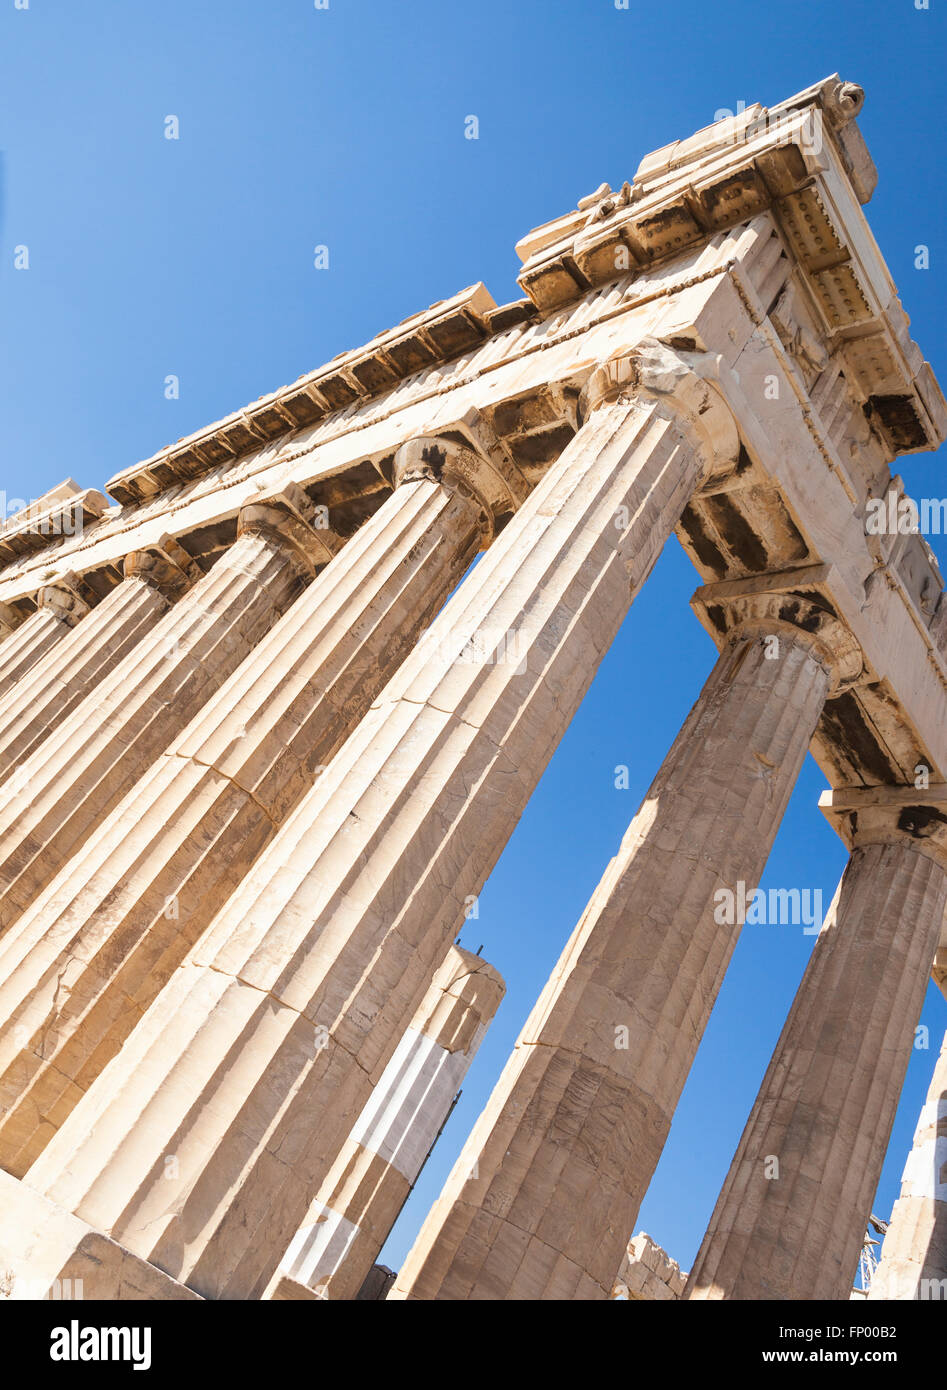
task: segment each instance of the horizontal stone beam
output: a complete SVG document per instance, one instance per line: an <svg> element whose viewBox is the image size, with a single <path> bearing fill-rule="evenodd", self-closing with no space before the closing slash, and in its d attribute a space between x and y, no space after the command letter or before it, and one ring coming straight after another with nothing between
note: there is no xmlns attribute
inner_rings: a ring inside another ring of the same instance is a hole
<svg viewBox="0 0 947 1390"><path fill-rule="evenodd" d="M94 528L0 574L0 604L27 598L61 571L82 573L116 566L128 551L154 544L165 533L180 541L231 520L261 490L273 491L289 481L308 489L332 510L359 494L382 501L389 489L391 459L400 446L418 435L436 433L472 410L482 413L509 445L518 465L534 483L571 437L578 394L594 364L649 334L680 290L692 284L702 293L708 280L726 275L734 243L723 238L667 269L622 278L609 291L596 293L547 322L525 325L455 361L449 368L432 369L376 399L299 432L289 440L250 452L238 463L191 480L162 507L158 498L144 505L111 509Z"/></svg>

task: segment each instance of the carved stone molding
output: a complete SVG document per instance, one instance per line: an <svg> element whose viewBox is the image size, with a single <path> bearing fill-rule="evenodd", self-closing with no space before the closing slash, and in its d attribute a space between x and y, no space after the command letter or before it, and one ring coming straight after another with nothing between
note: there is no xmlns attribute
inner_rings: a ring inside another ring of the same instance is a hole
<svg viewBox="0 0 947 1390"><path fill-rule="evenodd" d="M821 96L823 108L833 125L839 128L858 116L864 103L865 97L864 89L856 83L841 80L836 76L821 85Z"/></svg>
<svg viewBox="0 0 947 1390"><path fill-rule="evenodd" d="M65 538L80 535L108 510L108 501L98 489L80 489L70 479L20 511L0 527L0 566L60 543Z"/></svg>

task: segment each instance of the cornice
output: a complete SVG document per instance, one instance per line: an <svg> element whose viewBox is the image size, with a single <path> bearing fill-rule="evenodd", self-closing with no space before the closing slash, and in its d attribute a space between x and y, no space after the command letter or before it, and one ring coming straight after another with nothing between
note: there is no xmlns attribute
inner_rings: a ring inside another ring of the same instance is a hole
<svg viewBox="0 0 947 1390"><path fill-rule="evenodd" d="M177 482L192 478L298 429L305 428L340 410L387 391L416 372L451 360L496 333L537 316L529 299L498 307L482 283L478 283L387 330L364 346L339 355L330 362L219 421L174 443L146 460L116 474L105 486L117 501L132 504L158 493Z"/></svg>
<svg viewBox="0 0 947 1390"><path fill-rule="evenodd" d="M896 454L935 447L947 431L947 410L931 373L907 335L907 322L857 203L869 199L877 176L854 120L864 98L861 89L834 76L769 109L757 105L644 157L632 181L615 194L605 184L571 212L532 231L516 245L524 264L519 282L527 297L498 307L482 283L469 287L310 373L112 477L106 488L122 504L133 504L392 388L415 373L448 361L510 328L563 308L596 287L689 250L720 232L767 210L773 211L823 316L826 336L843 335L858 341L848 352L875 424ZM862 264L854 243L873 248L870 268ZM858 216L837 206L843 185Z"/></svg>
<svg viewBox="0 0 947 1390"><path fill-rule="evenodd" d="M835 76L769 110L757 105L645 157L632 181L614 193L606 184L579 202L577 209L532 231L516 245L523 265L518 282L540 311L549 314L623 273L634 273L690 250L715 235L767 211L772 216L817 315L826 351L839 353L864 402L867 417L893 456L938 447L947 433L947 405L930 368L908 332L909 323L861 208L874 186L874 169L852 117L861 106L862 90Z"/></svg>
<svg viewBox="0 0 947 1390"><path fill-rule="evenodd" d="M96 489L81 489L70 479L14 515L0 530L0 566L6 565L20 557L45 549L54 541L66 536L79 535L108 509L107 499Z"/></svg>

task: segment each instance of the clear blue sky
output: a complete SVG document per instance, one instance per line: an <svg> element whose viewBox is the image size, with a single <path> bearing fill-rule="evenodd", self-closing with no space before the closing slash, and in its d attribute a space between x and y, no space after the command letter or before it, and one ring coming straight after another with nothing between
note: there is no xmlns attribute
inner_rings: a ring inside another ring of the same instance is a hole
<svg viewBox="0 0 947 1390"><path fill-rule="evenodd" d="M799 0L779 7L752 0L615 7L614 0L334 1L321 11L309 0L30 0L26 11L0 0L0 145L3 167L0 261L2 488L8 497L36 496L69 474L88 487L464 286L482 279L499 303L518 296L514 241L606 180L618 187L647 152L709 123L720 108L779 101L835 70L867 88L861 124L881 177L868 213L925 353L947 382L943 301L945 0L919 12L913 0ZM490 1089L527 1012L712 665L715 651L687 606L698 577L673 540L624 627L481 898L479 920L468 923L462 941L494 962L508 981L508 996L464 1088L463 1097L388 1246L386 1260L397 1266ZM688 1269L814 940L795 927L746 927L639 1222ZM846 856L815 805L825 780L810 759L801 775L763 885L821 887L828 905ZM875 1211L888 1216L936 1052L914 1054ZM916 455L901 468L915 496L947 495L940 457ZM924 1013L935 1047L947 1023L947 1004L932 989ZM30 271L13 270L13 246L29 245ZM930 246L931 269L914 270L914 246ZM313 269L314 245L329 246L329 270ZM630 789L614 789L616 765L629 765ZM164 139L165 116L179 117L180 140ZM164 399L164 378L180 377L180 399ZM480 140L464 139L464 118L478 116ZM947 568L947 542L932 542Z"/></svg>

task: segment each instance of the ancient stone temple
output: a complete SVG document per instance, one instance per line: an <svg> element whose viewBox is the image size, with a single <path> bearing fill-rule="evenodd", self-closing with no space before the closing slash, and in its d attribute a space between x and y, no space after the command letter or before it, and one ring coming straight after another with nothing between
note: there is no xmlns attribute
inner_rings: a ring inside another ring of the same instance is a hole
<svg viewBox="0 0 947 1390"><path fill-rule="evenodd" d="M848 1298L928 980L947 981L947 607L941 577L896 475L897 457L939 446L947 413L864 215L877 175L857 126L863 91L835 76L767 110L757 105L647 156L618 192L604 185L518 243L523 297L500 306L477 284L108 481L105 494L66 483L6 523L0 546L0 1293L17 1300L82 1286L86 1299L356 1299L504 993L497 969L453 942L664 543L676 535L697 570L693 607L720 654L619 847L602 844L602 875L388 1297L401 1300L666 1298ZM808 749L829 784L821 805L851 854L688 1280L645 1236L625 1251L742 924L715 911L721 889L754 891ZM898 1220L897 1267L947 1278L943 1190L923 1165L942 1153L944 1065L940 1064Z"/></svg>

